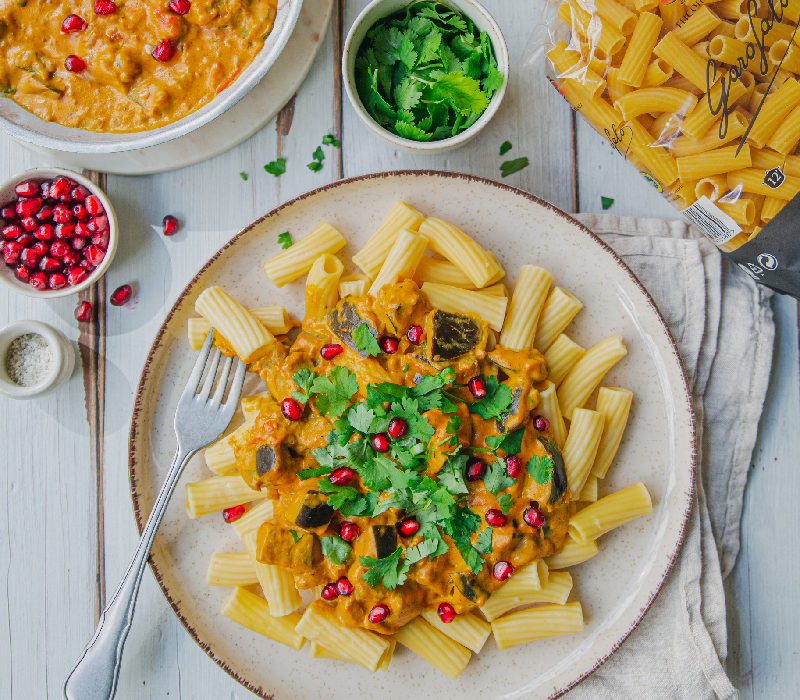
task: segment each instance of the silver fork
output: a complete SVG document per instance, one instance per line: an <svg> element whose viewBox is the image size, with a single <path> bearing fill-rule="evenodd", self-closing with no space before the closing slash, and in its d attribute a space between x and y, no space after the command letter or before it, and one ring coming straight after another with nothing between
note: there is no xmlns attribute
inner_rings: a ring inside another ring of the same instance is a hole
<svg viewBox="0 0 800 700"><path fill-rule="evenodd" d="M245 376L246 365L236 358L235 371L227 402L222 402L232 363L231 358L226 358L214 396L209 400L220 358L220 350L215 350L212 360L208 361L213 339L213 328L207 336L177 407L174 424L178 448L165 481L158 495L126 573L101 617L96 632L65 680L63 692L65 700L111 700L115 695L124 644L132 623L138 590L154 537L166 510L167 505L185 465L194 454L218 438L229 424L238 402ZM200 391L196 393L206 369L206 379Z"/></svg>

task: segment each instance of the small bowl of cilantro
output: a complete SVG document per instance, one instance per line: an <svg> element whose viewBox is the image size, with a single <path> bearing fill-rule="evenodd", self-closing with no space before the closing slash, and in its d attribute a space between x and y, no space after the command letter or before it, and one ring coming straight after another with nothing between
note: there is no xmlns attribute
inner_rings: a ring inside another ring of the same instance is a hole
<svg viewBox="0 0 800 700"><path fill-rule="evenodd" d="M343 70L347 94L356 112L371 130L398 148L415 153L437 154L458 148L476 136L496 113L505 93L509 64L507 47L497 23L476 0L448 0L444 3L425 0L374 0L360 14L349 31L343 51Z"/></svg>

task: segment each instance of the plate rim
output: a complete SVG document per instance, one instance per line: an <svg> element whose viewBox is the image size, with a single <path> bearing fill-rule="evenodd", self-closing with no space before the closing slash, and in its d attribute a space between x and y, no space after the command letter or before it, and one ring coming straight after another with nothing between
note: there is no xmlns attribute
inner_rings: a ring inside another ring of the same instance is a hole
<svg viewBox="0 0 800 700"><path fill-rule="evenodd" d="M212 255L185 286L166 315L155 336L144 364L136 390L128 443L128 471L130 491L137 529L140 536L144 526L137 487L136 468L136 442L138 435L138 421L144 407L142 403L150 373L150 368L171 320L179 307L201 277L219 258L223 253L254 228L287 208L324 192L357 182L408 176L434 177L463 180L470 183L492 186L509 193L520 196L547 209L578 228L609 254L639 289L654 312L665 333L679 369L688 410L691 441L689 485L685 495L686 503L675 547L657 585L627 630L614 643L608 653L596 660L591 668L577 678L550 694L547 700L553 700L572 689L597 670L618 650L640 623L655 601L675 565L683 543L694 499L697 467L697 440L696 417L690 383L676 343L664 318L650 294L633 271L612 248L586 226L558 207L524 190L490 179L465 173L428 169L408 169L376 172L341 179L308 191L282 203L240 230ZM216 664L237 682L264 700L274 700L274 695L242 677L222 659L218 657L181 612L179 601L174 599L151 555L148 559L148 564L161 591L177 618L193 640Z"/></svg>

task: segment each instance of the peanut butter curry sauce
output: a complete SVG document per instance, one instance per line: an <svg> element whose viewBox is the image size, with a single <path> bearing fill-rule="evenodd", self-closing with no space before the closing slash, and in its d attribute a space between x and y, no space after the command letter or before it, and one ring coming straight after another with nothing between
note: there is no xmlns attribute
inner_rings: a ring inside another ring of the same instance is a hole
<svg viewBox="0 0 800 700"><path fill-rule="evenodd" d="M449 602L459 614L483 604L514 569L562 550L568 528L569 498L563 461L545 420L536 417L538 387L548 374L543 357L537 350L513 351L495 345L489 327L476 316L433 310L413 280L383 287L377 298L343 299L324 319L306 320L294 343L280 337L266 357L250 367L261 374L273 398L261 398L256 421L234 446L238 469L249 486L276 500L274 521L265 522L258 531L257 556L260 561L290 569L299 590L323 585L322 600L313 604L345 625L390 634L427 609Z"/></svg>
<svg viewBox="0 0 800 700"><path fill-rule="evenodd" d="M97 132L132 132L160 127L181 118L203 106L234 81L261 50L275 20L277 0L107 0L64 2L37 0L1 0L0 5L0 92L43 120Z"/></svg>

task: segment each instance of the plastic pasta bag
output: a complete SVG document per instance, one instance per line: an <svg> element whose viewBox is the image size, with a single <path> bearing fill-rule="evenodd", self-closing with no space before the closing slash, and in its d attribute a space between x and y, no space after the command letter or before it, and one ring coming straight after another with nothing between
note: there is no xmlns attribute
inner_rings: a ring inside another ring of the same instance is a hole
<svg viewBox="0 0 800 700"><path fill-rule="evenodd" d="M571 106L661 193L728 256L758 282L800 298L800 243L790 233L800 225L800 39L800 0L548 0L526 48L522 64L539 69L544 59L548 79Z"/></svg>

